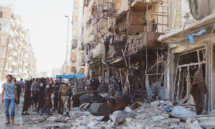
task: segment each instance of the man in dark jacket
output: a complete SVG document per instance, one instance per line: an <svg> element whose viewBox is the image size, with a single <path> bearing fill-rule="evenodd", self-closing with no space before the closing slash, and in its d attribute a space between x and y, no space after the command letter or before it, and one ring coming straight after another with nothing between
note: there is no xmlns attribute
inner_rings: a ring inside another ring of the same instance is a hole
<svg viewBox="0 0 215 129"><path fill-rule="evenodd" d="M27 81L25 84L25 90L24 99L24 103L22 113L22 115L31 115L28 113L28 109L30 105L31 101L31 81Z"/></svg>
<svg viewBox="0 0 215 129"><path fill-rule="evenodd" d="M45 104L42 109L40 113L42 115L46 110L47 114L48 115L53 115L50 113L51 105L52 105L51 101L52 87L52 82L50 79L49 84L46 85L45 90Z"/></svg>
<svg viewBox="0 0 215 129"><path fill-rule="evenodd" d="M60 98L58 98L58 93L59 89L63 83L62 80L61 76L60 78L59 76L58 79L56 83L55 82L54 95L54 107L53 111L58 110L58 114L60 111Z"/></svg>
<svg viewBox="0 0 215 129"><path fill-rule="evenodd" d="M92 91L93 90L94 91L98 90L98 88L100 83L98 79L98 76L95 76L95 78L91 80Z"/></svg>
<svg viewBox="0 0 215 129"><path fill-rule="evenodd" d="M20 96L22 89L22 88L18 81L16 81L16 88L18 101L16 102L17 106L20 102Z"/></svg>
<svg viewBox="0 0 215 129"><path fill-rule="evenodd" d="M34 104L34 109L36 112L37 106L37 105L39 98L39 89L40 79L37 78L33 83L31 87L31 96L33 100Z"/></svg>
<svg viewBox="0 0 215 129"><path fill-rule="evenodd" d="M39 112L42 107L43 107L45 102L44 98L45 94L45 87L46 85L45 78L41 78L41 82L39 86L39 98L38 111Z"/></svg>

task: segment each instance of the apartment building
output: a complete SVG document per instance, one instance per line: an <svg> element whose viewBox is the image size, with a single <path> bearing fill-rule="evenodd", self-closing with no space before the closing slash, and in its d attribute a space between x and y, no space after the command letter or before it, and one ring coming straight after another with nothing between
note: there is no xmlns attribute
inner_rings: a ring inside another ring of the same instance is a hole
<svg viewBox="0 0 215 129"><path fill-rule="evenodd" d="M83 0L73 0L74 6L73 6L72 23L72 39L71 56L71 64L69 70L70 68L70 73L75 74L83 74L84 72L84 64L85 66L84 59L84 54L82 38L82 26L83 2L84 4Z"/></svg>
<svg viewBox="0 0 215 129"><path fill-rule="evenodd" d="M21 16L17 15L13 12L13 7L10 5L0 5L0 17L1 15L0 24L1 28L0 33L1 40L0 45L0 74L1 72L0 76L1 80L4 80L6 75L8 74L12 74L13 76L20 77L35 76L36 70L36 59L31 45L29 39L29 31L24 28Z"/></svg>

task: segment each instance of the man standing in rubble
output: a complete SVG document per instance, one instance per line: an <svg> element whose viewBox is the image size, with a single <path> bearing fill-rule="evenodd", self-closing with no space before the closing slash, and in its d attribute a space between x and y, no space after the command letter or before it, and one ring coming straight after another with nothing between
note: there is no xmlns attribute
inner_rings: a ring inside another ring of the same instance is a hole
<svg viewBox="0 0 215 129"><path fill-rule="evenodd" d="M97 74L94 79L91 80L92 91L94 91L98 90L99 84L100 84Z"/></svg>
<svg viewBox="0 0 215 129"><path fill-rule="evenodd" d="M65 78L64 82L63 86L62 84L59 90L58 95L61 100L62 104L61 102L60 110L60 114L63 114L63 108L66 108L66 115L64 116L69 116L69 101L70 93L72 93L72 89L71 88L68 84L68 80L66 79Z"/></svg>
<svg viewBox="0 0 215 129"><path fill-rule="evenodd" d="M58 113L60 113L60 99L58 95L59 89L63 83L62 82L62 78L60 77L58 77L56 84L55 82L54 95L54 107L53 111L58 110Z"/></svg>
<svg viewBox="0 0 215 129"><path fill-rule="evenodd" d="M39 98L38 92L39 93L38 87L39 89L40 79L36 78L36 79L35 83L34 81L31 87L31 98L33 99L34 105L34 111L38 110L37 109L37 106Z"/></svg>
<svg viewBox="0 0 215 129"><path fill-rule="evenodd" d="M28 80L27 82L26 80L25 87L24 102L23 109L21 115L30 115L28 112L28 108L29 108L31 101L31 84L32 86L31 80Z"/></svg>
<svg viewBox="0 0 215 129"><path fill-rule="evenodd" d="M17 98L17 94L16 90L15 83L12 82L12 75L7 75L6 78L7 78L7 82L2 85L2 97L1 95L2 103L6 104L5 105L5 111L6 119L6 123L5 123L6 125L10 123L9 107L10 105L11 107L11 119L12 123L16 122L14 121L15 111L15 101L19 100Z"/></svg>
<svg viewBox="0 0 215 129"><path fill-rule="evenodd" d="M48 115L52 115L50 111L52 103L51 102L52 87L53 81L51 80L50 79L49 84L48 83L45 87L45 104L41 110L40 114L43 115L43 114L46 110L47 114Z"/></svg>
<svg viewBox="0 0 215 129"><path fill-rule="evenodd" d="M39 98L38 111L39 112L42 107L43 107L45 102L44 98L45 94L45 89L46 83L45 78L41 78L41 80L40 78L41 82L39 86Z"/></svg>

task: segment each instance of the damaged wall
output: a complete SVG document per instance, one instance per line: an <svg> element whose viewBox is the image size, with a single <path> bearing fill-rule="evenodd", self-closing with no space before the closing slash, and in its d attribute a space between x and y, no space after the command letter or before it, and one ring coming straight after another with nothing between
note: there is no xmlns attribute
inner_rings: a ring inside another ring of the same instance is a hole
<svg viewBox="0 0 215 129"><path fill-rule="evenodd" d="M191 13L193 17L194 18L198 20L199 20L211 14L215 13L215 1L213 0L188 0L189 2L190 9L192 9L192 12Z"/></svg>
<svg viewBox="0 0 215 129"><path fill-rule="evenodd" d="M119 14L123 11L127 10L129 8L128 4L128 0L123 0L123 3L122 0L115 0L115 9L116 9L118 14Z"/></svg>
<svg viewBox="0 0 215 129"><path fill-rule="evenodd" d="M168 27L170 27L170 29L173 25L173 23L176 9L177 10L181 10L181 7L180 2L183 0L168 0L168 5L169 3L168 8L169 8L168 15L169 16L168 19L168 24L169 22Z"/></svg>

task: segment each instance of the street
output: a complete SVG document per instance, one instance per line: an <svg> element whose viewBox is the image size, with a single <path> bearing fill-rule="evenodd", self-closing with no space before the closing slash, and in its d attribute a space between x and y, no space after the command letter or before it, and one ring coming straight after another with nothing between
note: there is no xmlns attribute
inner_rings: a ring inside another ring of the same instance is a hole
<svg viewBox="0 0 215 129"><path fill-rule="evenodd" d="M45 129L51 129L60 128L65 129L76 128L79 126L84 125L82 126L86 126L90 123L88 123L82 120L87 120L87 117L91 114L88 112L84 112L78 111L78 108L76 108L71 111L70 110L71 117L65 117L61 115L58 115L55 111L53 115L54 116L46 116L45 114L42 116L35 112L31 112L29 108L29 111L30 115L28 116L23 116L21 115L22 109L23 104L16 105L16 107L15 124L5 125L5 119L4 108L4 104L0 104L0 128L3 129ZM94 117L95 122L96 121L102 118L100 117ZM78 120L82 123L77 124L76 120ZM23 97L21 97L21 102L24 102ZM59 121L60 122L55 122L55 121Z"/></svg>
<svg viewBox="0 0 215 129"><path fill-rule="evenodd" d="M0 96L0 129L215 129L215 0L179 0L60 0L0 0ZM21 102L15 106L16 102Z"/></svg>
<svg viewBox="0 0 215 129"><path fill-rule="evenodd" d="M58 115L55 111L51 117L46 115L40 116L38 113L29 111L30 115L28 116L21 116L21 113L23 104L16 105L15 124L5 125L4 106L3 104L0 104L0 125L1 129L109 129L113 128L122 129L154 129L175 128L180 129L185 128L187 122L180 122L180 118L169 118L167 112L160 110L161 108L155 104L146 105L139 102L135 104L140 106L135 110L130 109L132 108L126 107L123 111L119 110L114 112L114 113L109 115L110 119L102 122L103 116L96 116L92 115L89 111L82 111L77 108L72 108L72 111L70 111L70 117L66 117L61 115ZM165 105L171 106L171 102L161 102ZM23 102L23 97L21 97L21 102ZM158 109L154 109L155 105ZM196 126L193 124L194 128Z"/></svg>

